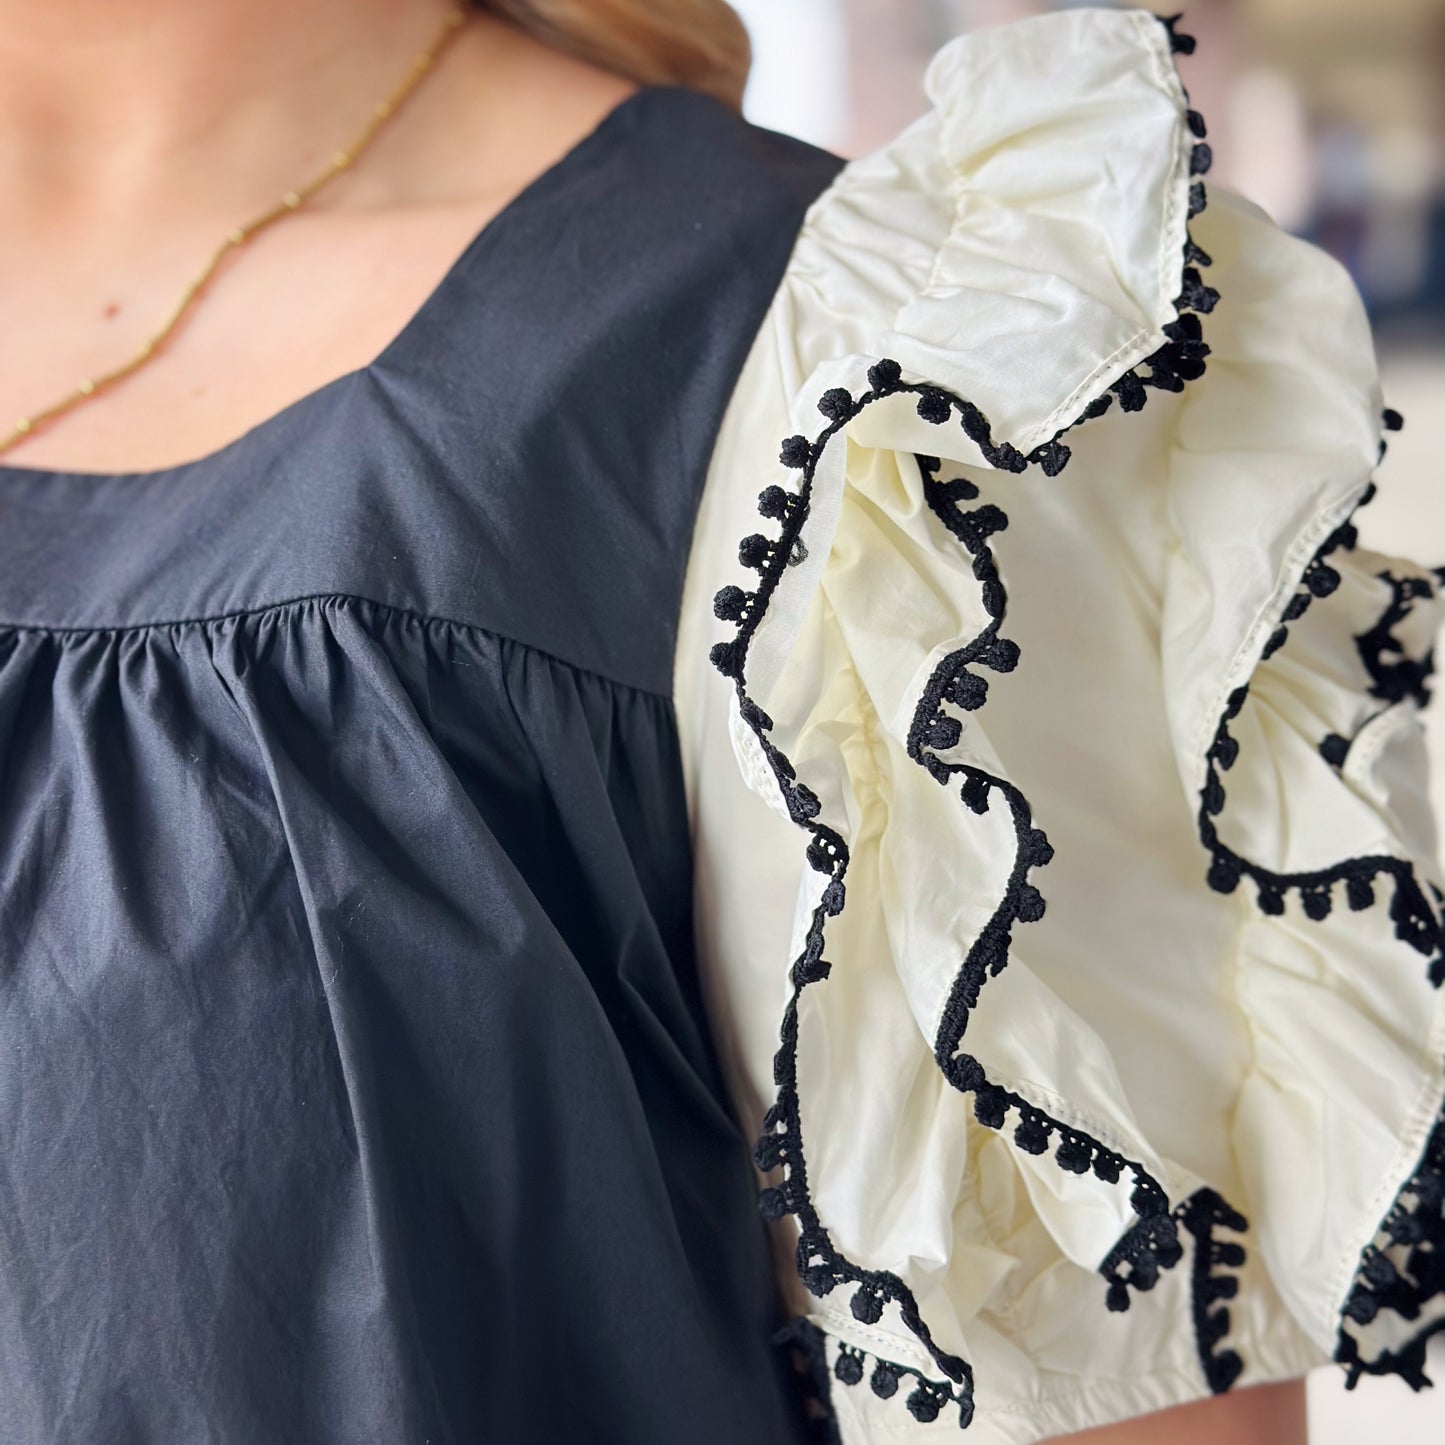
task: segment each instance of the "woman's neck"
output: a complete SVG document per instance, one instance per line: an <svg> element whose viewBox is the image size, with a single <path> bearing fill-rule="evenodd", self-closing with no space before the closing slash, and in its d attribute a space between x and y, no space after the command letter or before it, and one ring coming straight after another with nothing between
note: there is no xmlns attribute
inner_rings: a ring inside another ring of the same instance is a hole
<svg viewBox="0 0 1445 1445"><path fill-rule="evenodd" d="M231 218L299 183L364 121L372 106L401 78L410 59L431 41L450 6L449 0L0 0L0 192L10 215L24 215L30 228L116 225L129 231L131 219L183 193L188 209Z"/></svg>
<svg viewBox="0 0 1445 1445"><path fill-rule="evenodd" d="M442 30L452 0L0 0L0 375L0 419L28 416L137 354L223 237L320 171L339 145L346 146ZM494 15L478 12L361 158L296 215L265 232L236 257L152 362L6 453L3 463L102 471L156 468L208 453L308 392L370 362L403 327L472 237L506 202L585 135L633 88L632 82L562 54Z"/></svg>

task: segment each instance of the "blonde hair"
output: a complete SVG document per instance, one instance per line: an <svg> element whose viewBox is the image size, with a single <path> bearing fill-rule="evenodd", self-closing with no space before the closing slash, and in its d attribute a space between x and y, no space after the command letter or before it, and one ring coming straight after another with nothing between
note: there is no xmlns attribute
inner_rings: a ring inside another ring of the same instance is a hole
<svg viewBox="0 0 1445 1445"><path fill-rule="evenodd" d="M476 0L481 7L505 17L546 44L643 84L673 84L707 92L739 109L751 61L750 41L743 23L726 0Z"/></svg>

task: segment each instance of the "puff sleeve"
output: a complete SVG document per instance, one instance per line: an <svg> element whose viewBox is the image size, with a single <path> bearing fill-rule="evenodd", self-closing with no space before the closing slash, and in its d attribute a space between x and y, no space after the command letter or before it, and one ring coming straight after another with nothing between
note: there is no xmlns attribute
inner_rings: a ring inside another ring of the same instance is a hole
<svg viewBox="0 0 1445 1445"><path fill-rule="evenodd" d="M1440 604L1434 572L1360 549L1350 516L1368 498L1387 423L1364 308L1343 268L1238 196L1204 182L1209 146L1172 61L1188 39L1147 11L1081 8L966 36L941 50L927 73L931 111L890 146L849 166L812 209L725 419L699 517L679 645L677 695L693 817L701 949L742 1112L757 1129L762 1205L790 1254L797 1345L812 1354L844 1442L949 1424L986 1441L1030 1442L1340 1359L1354 1373L1392 1369L1418 1381L1425 1337L1445 1315L1441 902L1419 720Z"/></svg>

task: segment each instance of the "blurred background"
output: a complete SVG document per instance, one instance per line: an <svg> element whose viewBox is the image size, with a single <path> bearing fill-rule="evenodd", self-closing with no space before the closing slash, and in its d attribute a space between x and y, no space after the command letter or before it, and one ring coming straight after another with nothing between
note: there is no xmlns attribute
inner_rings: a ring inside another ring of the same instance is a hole
<svg viewBox="0 0 1445 1445"><path fill-rule="evenodd" d="M1215 159L1209 178L1240 191L1265 208L1281 226L1326 248L1348 267L1372 316L1386 402L1406 421L1379 470L1380 497L1358 515L1363 545L1435 565L1445 563L1445 450L1435 429L1445 420L1445 0L1194 0L1188 4L1149 7L1164 15L1184 11L1180 29L1198 38L1196 54L1177 58L1192 104L1205 115ZM886 142L924 109L921 75L932 52L954 35L1069 5L1062 0L732 0L752 32L756 62L746 101L750 118L852 157ZM1332 1367L1310 1380L1312 1445L1445 1445L1445 1388L1413 1395L1400 1380L1367 1378L1349 1395ZM1437 812L1445 818L1445 706L1443 701L1427 714ZM1445 1386L1445 1337L1438 1337L1430 1371Z"/></svg>

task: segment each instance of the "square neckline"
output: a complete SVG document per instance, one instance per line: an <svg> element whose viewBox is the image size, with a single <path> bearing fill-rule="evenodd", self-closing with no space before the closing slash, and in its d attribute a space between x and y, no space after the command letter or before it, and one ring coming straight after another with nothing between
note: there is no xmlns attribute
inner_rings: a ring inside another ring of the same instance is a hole
<svg viewBox="0 0 1445 1445"><path fill-rule="evenodd" d="M682 92L694 96L700 94L672 84L641 84L603 114L594 125L511 196L476 231L391 339L371 359L301 393L295 399L256 421L233 438L196 457L158 468L113 470L58 468L0 463L0 487L50 483L99 484L106 482L153 482L185 476L229 460L244 447L255 445L305 412L368 379L404 354L415 337L442 308L481 253L495 245L517 223L519 216L561 184L609 138L633 112L658 94Z"/></svg>

